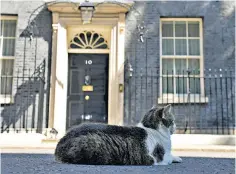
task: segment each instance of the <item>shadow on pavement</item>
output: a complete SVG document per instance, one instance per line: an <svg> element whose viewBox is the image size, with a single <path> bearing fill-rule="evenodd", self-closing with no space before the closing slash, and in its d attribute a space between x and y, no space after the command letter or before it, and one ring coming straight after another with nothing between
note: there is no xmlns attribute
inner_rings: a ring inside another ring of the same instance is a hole
<svg viewBox="0 0 236 174"><path fill-rule="evenodd" d="M142 173L148 173L152 174L161 173L173 173L177 174L194 173L219 173L226 174L234 173L235 159L213 158L187 157L183 157L183 163L175 163L171 165L165 166L105 166L85 165L63 164L55 161L53 154L37 154L15 153L1 153L2 172L3 174L8 173L36 173L45 173L64 173L68 174L73 173L93 173L97 174L101 173L106 174L117 173L129 173L133 174Z"/></svg>

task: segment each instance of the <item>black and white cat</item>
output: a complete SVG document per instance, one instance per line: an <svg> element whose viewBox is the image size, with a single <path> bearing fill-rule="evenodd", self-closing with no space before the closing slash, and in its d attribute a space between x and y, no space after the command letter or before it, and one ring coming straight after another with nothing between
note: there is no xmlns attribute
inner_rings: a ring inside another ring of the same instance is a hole
<svg viewBox="0 0 236 174"><path fill-rule="evenodd" d="M171 106L169 105L161 108L153 108L148 111L138 125L133 127L109 125L96 123L82 124L69 130L65 136L58 142L55 152L55 156L56 160L67 163L101 165L167 165L173 162L179 162L183 161L180 157L176 157L171 154L171 134L173 134L175 130L174 116L171 112Z"/></svg>

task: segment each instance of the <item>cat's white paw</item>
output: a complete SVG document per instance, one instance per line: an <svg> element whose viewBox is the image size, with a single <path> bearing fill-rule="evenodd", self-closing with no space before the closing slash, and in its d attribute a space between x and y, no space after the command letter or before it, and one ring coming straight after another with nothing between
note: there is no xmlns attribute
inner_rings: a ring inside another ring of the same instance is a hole
<svg viewBox="0 0 236 174"><path fill-rule="evenodd" d="M168 165L170 163L166 162L161 161L163 162L154 163L154 165Z"/></svg>
<svg viewBox="0 0 236 174"><path fill-rule="evenodd" d="M182 159L181 158L177 156L173 156L173 163L181 163L182 161Z"/></svg>

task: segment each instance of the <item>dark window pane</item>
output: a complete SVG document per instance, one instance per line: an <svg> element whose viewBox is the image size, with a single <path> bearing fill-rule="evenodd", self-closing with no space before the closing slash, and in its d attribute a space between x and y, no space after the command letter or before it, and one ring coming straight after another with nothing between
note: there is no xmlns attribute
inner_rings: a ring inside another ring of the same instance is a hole
<svg viewBox="0 0 236 174"><path fill-rule="evenodd" d="M168 74L172 74L173 68L173 59L162 59L162 71L163 75L166 75L168 72Z"/></svg>
<svg viewBox="0 0 236 174"><path fill-rule="evenodd" d="M186 61L187 63L186 59L175 59L175 70L177 75L181 75L186 74L187 66Z"/></svg>
<svg viewBox="0 0 236 174"><path fill-rule="evenodd" d="M173 22L162 22L162 37L173 37Z"/></svg>
<svg viewBox="0 0 236 174"><path fill-rule="evenodd" d="M185 77L177 77L176 80L176 93L179 94L186 94L187 92L187 78Z"/></svg>
<svg viewBox="0 0 236 174"><path fill-rule="evenodd" d="M189 67L190 71L191 69L191 74L198 75L200 74L200 60L198 59L190 59L188 60L189 62L188 61Z"/></svg>
<svg viewBox="0 0 236 174"><path fill-rule="evenodd" d="M189 39L189 55L200 55L200 40L198 39Z"/></svg>
<svg viewBox="0 0 236 174"><path fill-rule="evenodd" d="M83 42L86 43L85 36L85 34L84 33L80 33L79 37L80 37Z"/></svg>
<svg viewBox="0 0 236 174"><path fill-rule="evenodd" d="M76 36L75 38L74 36L74 42L82 46L85 45L78 39L80 38Z"/></svg>
<svg viewBox="0 0 236 174"><path fill-rule="evenodd" d="M199 31L199 22L188 22L188 36L191 37L199 37L200 36Z"/></svg>
<svg viewBox="0 0 236 174"><path fill-rule="evenodd" d="M13 78L11 77L7 77L1 76L1 85L0 94L3 95L11 95L12 91L12 82Z"/></svg>
<svg viewBox="0 0 236 174"><path fill-rule="evenodd" d="M13 74L13 72L14 60L8 59L2 59L1 61L0 59L1 65L1 75L5 75L12 76Z"/></svg>
<svg viewBox="0 0 236 174"><path fill-rule="evenodd" d="M187 44L186 39L176 39L175 42L175 49L176 55L187 55Z"/></svg>
<svg viewBox="0 0 236 174"><path fill-rule="evenodd" d="M14 56L15 50L15 39L3 39L3 51L2 55L5 56Z"/></svg>
<svg viewBox="0 0 236 174"><path fill-rule="evenodd" d="M93 34L92 43L90 44L94 44L97 39L98 39L99 35L96 33Z"/></svg>
<svg viewBox="0 0 236 174"><path fill-rule="evenodd" d="M81 48L81 47L77 45L72 43L71 45L70 43L70 48Z"/></svg>
<svg viewBox="0 0 236 174"><path fill-rule="evenodd" d="M16 31L16 20L4 20L4 24L3 35L5 37L15 37Z"/></svg>
<svg viewBox="0 0 236 174"><path fill-rule="evenodd" d="M162 42L162 55L174 55L174 49L173 44L174 46L173 41L175 40L171 39L163 39Z"/></svg>
<svg viewBox="0 0 236 174"><path fill-rule="evenodd" d="M106 43L104 43L96 47L95 45L95 48L100 49L98 48L103 49L104 49L108 48Z"/></svg>
<svg viewBox="0 0 236 174"><path fill-rule="evenodd" d="M200 94L200 78L192 77L190 77L190 92L193 94Z"/></svg>
<svg viewBox="0 0 236 174"><path fill-rule="evenodd" d="M88 42L89 44L91 39L92 33L90 32L88 32L86 33Z"/></svg>
<svg viewBox="0 0 236 174"><path fill-rule="evenodd" d="M169 93L173 93L173 85L174 87L173 82L173 78L172 77L168 77L167 79L167 77L163 77L162 80L162 91L164 94Z"/></svg>
<svg viewBox="0 0 236 174"><path fill-rule="evenodd" d="M175 22L175 37L186 37L186 22L181 22L183 21L179 22Z"/></svg>

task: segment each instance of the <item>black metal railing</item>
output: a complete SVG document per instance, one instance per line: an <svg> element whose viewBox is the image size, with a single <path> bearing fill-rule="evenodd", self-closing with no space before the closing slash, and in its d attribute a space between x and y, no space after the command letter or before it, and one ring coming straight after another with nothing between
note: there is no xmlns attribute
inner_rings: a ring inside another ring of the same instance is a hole
<svg viewBox="0 0 236 174"><path fill-rule="evenodd" d="M1 112L0 110L1 115L0 119L1 127L1 132L41 132L47 127L46 108L46 102L48 93L45 87L44 72L44 68L38 68L40 69L35 71L28 70L22 71L18 70L14 76L10 75L1 75L1 88L0 92L1 108ZM39 73L36 72L39 71Z"/></svg>
<svg viewBox="0 0 236 174"><path fill-rule="evenodd" d="M131 78L126 78L125 91L125 123L130 124L136 124L146 112L149 109L154 105L161 105L172 104L173 112L175 114L177 127L177 133L181 133L220 134L235 134L235 80L234 71L224 70L208 70L198 73L190 70L184 71L175 75L172 71L161 74L155 69L150 68L145 73L141 70L133 73ZM47 127L48 118L47 117L46 100L48 92L45 88L44 70L42 69L36 73L28 70L23 73L18 70L15 76L1 75L1 107L0 114L1 132L20 132L24 131L29 132L40 132Z"/></svg>
<svg viewBox="0 0 236 174"><path fill-rule="evenodd" d="M194 134L192 133L207 134L235 134L235 80L234 71L224 70L221 69L217 70L206 70L202 72L194 70L184 70L181 72L167 71L160 74L157 69L148 68L148 71L144 72L141 70L135 72L131 78L126 78L125 103L125 122L128 124L136 124L146 112L149 109L154 105L163 105L172 104L173 112L176 118L177 129L176 133L187 133Z"/></svg>

